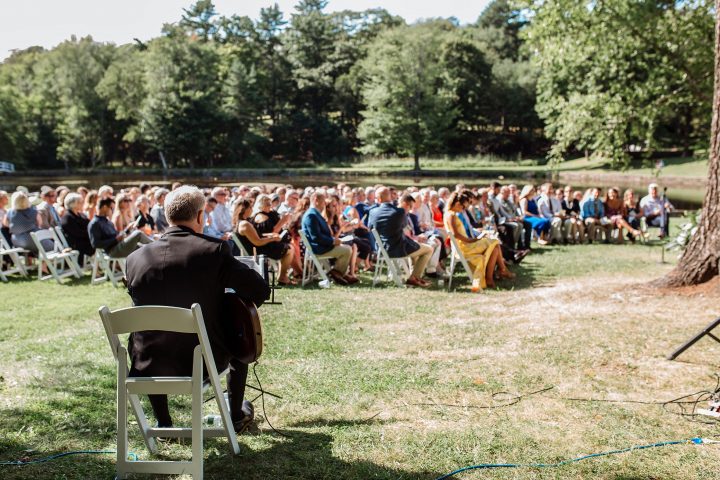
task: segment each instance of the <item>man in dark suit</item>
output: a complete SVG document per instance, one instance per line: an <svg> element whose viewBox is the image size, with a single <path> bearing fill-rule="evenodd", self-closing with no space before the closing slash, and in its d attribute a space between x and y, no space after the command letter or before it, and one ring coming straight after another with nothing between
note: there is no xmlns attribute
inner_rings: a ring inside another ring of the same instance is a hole
<svg viewBox="0 0 720 480"><path fill-rule="evenodd" d="M226 344L227 338L221 320L221 302L226 288L231 288L242 298L259 306L269 297L270 289L261 276L234 258L227 243L221 240L202 235L205 198L198 188L186 186L170 192L166 198L165 213L170 226L159 240L132 253L127 259L127 278L128 290L135 306L158 305L188 308L195 303L200 304L218 372L230 365L231 371L228 383L230 410L235 430L240 433L253 419L252 404L243 400L248 366L232 358ZM191 376L193 351L198 342L196 335L170 332L146 331L132 333L128 347L132 361L130 376ZM159 426L167 427L172 425L166 395L150 395L150 401Z"/></svg>
<svg viewBox="0 0 720 480"><path fill-rule="evenodd" d="M77 250L84 256L91 256L95 253L91 244L88 232L89 219L82 213L83 204L81 195L74 193L69 193L65 198L64 202L65 212L60 220L60 225L69 245L72 249Z"/></svg>
<svg viewBox="0 0 720 480"><path fill-rule="evenodd" d="M421 278L434 250L429 245L419 244L405 235L403 230L407 224L406 212L403 208L395 207L392 203L392 193L388 188L380 187L376 193L380 205L369 212L368 227L376 229L387 252L391 258L400 258L409 256L413 263L413 271L406 283L413 286L428 287L429 283Z"/></svg>
<svg viewBox="0 0 720 480"><path fill-rule="evenodd" d="M302 229L306 236L314 254L329 258L335 259L334 267L329 273L335 282L341 285L353 284L358 282L358 278L348 275L347 271L352 253L351 247L341 244L340 240L333 235L325 219L321 213L325 207L325 195L320 192L314 192L310 197L311 206L304 214L302 220Z"/></svg>

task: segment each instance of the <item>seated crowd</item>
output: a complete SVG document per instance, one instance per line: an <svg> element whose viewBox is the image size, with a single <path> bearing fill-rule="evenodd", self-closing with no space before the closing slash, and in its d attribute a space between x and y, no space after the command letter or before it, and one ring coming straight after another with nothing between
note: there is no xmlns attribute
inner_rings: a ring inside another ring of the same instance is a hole
<svg viewBox="0 0 720 480"><path fill-rule="evenodd" d="M226 241L235 254L264 255L278 262L278 283L293 286L302 273L302 261L307 244L315 255L331 261L330 278L342 285L359 283L358 271L372 271L379 252L372 232L374 228L389 258L407 258L412 266L406 284L418 287L430 286L429 278L444 278L452 244L463 254L473 272L472 291L494 287L497 280L514 278L507 265L521 262L530 251L533 236L539 245L635 241L648 235L640 229L643 217L647 226L659 227L661 236L668 235L667 213L673 206L658 194L658 185L651 184L645 197L638 201L633 191L609 188L603 197L599 187L577 192L570 187L556 188L549 182L539 187L525 185L522 189L494 182L487 188L423 188L409 187L402 191L390 186L355 188L345 185L298 188L291 186L216 187L206 191L203 234ZM35 196L21 186L11 195L0 190L0 227L7 244L38 253L29 233L60 226L71 248L88 257L100 248L112 257L122 258L161 235L168 226L163 205L168 189L145 184L116 192L107 184L97 190L42 187ZM47 250L55 248L50 239L41 245Z"/></svg>

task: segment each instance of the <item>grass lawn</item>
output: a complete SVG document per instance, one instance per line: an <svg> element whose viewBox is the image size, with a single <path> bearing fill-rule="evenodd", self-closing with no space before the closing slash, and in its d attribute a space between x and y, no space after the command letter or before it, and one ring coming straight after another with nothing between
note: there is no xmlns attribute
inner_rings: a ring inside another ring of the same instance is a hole
<svg viewBox="0 0 720 480"><path fill-rule="evenodd" d="M206 479L432 479L460 467L478 463L553 462L586 454L662 441L720 434L715 426L696 423L664 411L659 405L567 401L563 397L660 401L713 387L720 346L705 340L674 362L664 360L666 354L717 315L718 294L689 295L658 293L642 285L671 268L660 264L658 247L595 245L539 249L517 268L519 279L493 292L471 294L463 277L456 292L360 287L279 291L282 305L261 307L268 344L257 370L265 388L284 397L265 401L270 422L289 437L276 436L262 420L257 433L240 436L241 454L233 458L225 441L206 440ZM108 285L89 287L86 280L64 285L17 280L0 286L0 461L39 457L74 449L115 449L115 384L112 358L97 313L99 305L128 306L127 294ZM464 479L683 479L716 478L720 447L681 445L600 458L554 469L527 469L466 472L456 477ZM26 467L0 466L2 479L56 479L114 478L114 455L87 455ZM552 386L552 390L523 399L508 408L475 408L506 403L508 395L492 397L493 392L526 393ZM137 431L131 431L131 449L143 459L149 458ZM189 446L165 445L166 454L189 457ZM187 418L188 409L180 409L175 419ZM173 404L179 407L189 403L182 398Z"/></svg>

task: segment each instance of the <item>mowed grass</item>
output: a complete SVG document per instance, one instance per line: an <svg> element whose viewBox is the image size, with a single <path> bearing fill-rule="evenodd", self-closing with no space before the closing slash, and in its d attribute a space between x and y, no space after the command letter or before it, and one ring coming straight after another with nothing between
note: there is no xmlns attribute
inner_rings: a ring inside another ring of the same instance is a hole
<svg viewBox="0 0 720 480"><path fill-rule="evenodd" d="M664 360L666 354L717 315L717 295L689 296L656 292L644 285L671 268L661 263L659 247L597 245L539 248L516 270L519 280L502 283L500 290L471 295L465 275L458 275L457 291L382 288L358 287L323 289L287 289L277 292L282 305L261 307L267 347L256 370L265 388L283 398L266 397L266 412L273 425L288 436L278 436L261 419L257 433L240 436L241 455L232 456L226 441L206 440L205 475L211 479L432 479L460 467L478 463L553 462L590 453L661 441L718 435L716 426L690 422L655 405L567 401L563 397L661 401L713 387L720 347L704 340L674 363ZM107 285L90 287L85 280L63 285L17 280L0 285L0 459L37 458L68 450L115 449L115 366L96 311L103 304L115 308L130 305L126 294ZM599 458L559 468L477 471L460 474L461 479L681 479L716 478L719 447L682 445ZM0 479L114 478L114 455L85 455L32 466L0 466ZM508 396L527 393L548 387L554 388L504 408L477 408L506 404ZM131 430L131 449L142 459L150 458L136 430ZM163 446L163 455L189 458L188 445ZM188 420L188 400L173 401L178 422ZM259 398L255 403L259 416L263 415Z"/></svg>

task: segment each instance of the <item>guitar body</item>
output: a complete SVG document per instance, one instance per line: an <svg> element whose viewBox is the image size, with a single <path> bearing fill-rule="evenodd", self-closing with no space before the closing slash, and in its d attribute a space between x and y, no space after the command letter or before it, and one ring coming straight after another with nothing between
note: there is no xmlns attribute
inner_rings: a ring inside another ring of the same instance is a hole
<svg viewBox="0 0 720 480"><path fill-rule="evenodd" d="M222 314L228 337L227 345L233 357L246 364L254 363L261 355L263 347L262 326L256 306L251 302L246 302L234 293L226 292L223 296Z"/></svg>

